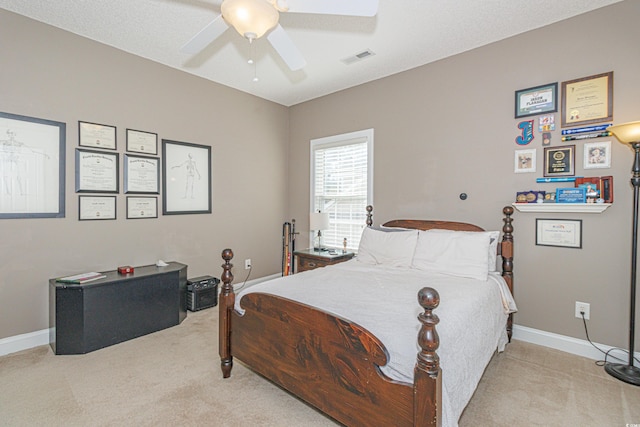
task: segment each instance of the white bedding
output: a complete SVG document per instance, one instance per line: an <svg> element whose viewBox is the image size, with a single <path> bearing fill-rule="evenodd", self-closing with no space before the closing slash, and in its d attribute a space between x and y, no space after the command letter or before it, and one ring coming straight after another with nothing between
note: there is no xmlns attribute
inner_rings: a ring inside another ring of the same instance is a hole
<svg viewBox="0 0 640 427"><path fill-rule="evenodd" d="M440 305L434 312L441 318L437 328L440 339L438 352L443 373L443 426L457 426L457 421L472 395L489 361L496 350L502 351L507 342L506 325L508 313L516 310L515 303L500 273L490 273L487 282L425 272L417 269L365 264L353 260L261 283L242 290L236 299L235 308L242 314L241 304L242 296L253 291L277 295L313 306L351 320L373 333L384 344L390 355L390 362L381 368L382 372L392 379L412 383L415 363L418 351L417 336L420 326L417 316L422 310L417 301L417 293L424 286L431 286L440 293Z"/></svg>

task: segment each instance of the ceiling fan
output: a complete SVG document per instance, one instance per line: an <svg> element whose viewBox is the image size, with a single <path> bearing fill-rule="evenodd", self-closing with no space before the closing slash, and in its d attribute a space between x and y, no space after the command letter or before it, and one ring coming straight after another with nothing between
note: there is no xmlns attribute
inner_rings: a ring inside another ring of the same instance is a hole
<svg viewBox="0 0 640 427"><path fill-rule="evenodd" d="M179 50L185 53L194 54L199 52L212 42L231 26L241 35L248 39L250 43L266 34L269 42L292 71L299 70L307 64L305 58L279 23L279 12L296 13L342 15L370 17L376 15L378 7L378 0L223 0L221 6L221 14L199 32Z"/></svg>

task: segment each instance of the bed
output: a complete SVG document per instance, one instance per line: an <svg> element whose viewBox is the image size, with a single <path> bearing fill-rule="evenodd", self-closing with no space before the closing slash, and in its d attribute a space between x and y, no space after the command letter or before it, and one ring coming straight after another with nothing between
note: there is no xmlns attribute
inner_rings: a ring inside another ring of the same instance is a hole
<svg viewBox="0 0 640 427"><path fill-rule="evenodd" d="M357 259L251 286L236 296L232 284L232 249L224 249L219 307L219 351L224 379L230 377L234 357L258 373L345 425L455 426L492 355L511 339L513 304L513 247L512 206L503 208L502 239L493 234L488 247L500 256L501 271L491 272L491 256L487 276L478 276L473 268L460 267L453 273L429 270L433 265L418 260L426 248L438 248L438 254L445 250L432 242L450 242L451 235L470 248L490 233L469 223L423 220L392 220L376 229L373 224L371 207L367 207L367 226ZM412 254L411 268L407 268L405 258L393 255L404 250L394 242L413 238L416 233L417 245ZM368 262L368 255L384 259L365 243L383 238L391 263ZM488 305L477 303L479 297L486 299ZM440 348L440 332L444 345Z"/></svg>

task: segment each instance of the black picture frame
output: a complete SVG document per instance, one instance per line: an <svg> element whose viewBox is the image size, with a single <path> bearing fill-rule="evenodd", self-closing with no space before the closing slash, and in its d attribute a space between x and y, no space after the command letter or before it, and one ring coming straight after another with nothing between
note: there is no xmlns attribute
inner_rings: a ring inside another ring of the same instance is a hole
<svg viewBox="0 0 640 427"><path fill-rule="evenodd" d="M81 193L91 192L92 193L119 193L119 153L80 149L76 148L75 156L76 164L75 178L76 192Z"/></svg>
<svg viewBox="0 0 640 427"><path fill-rule="evenodd" d="M211 159L211 146L162 139L162 179L163 215L192 214L204 214L212 212L211 184L212 180Z"/></svg>
<svg viewBox="0 0 640 427"><path fill-rule="evenodd" d="M157 197L142 196L144 197L136 196L127 196L126 201L126 219L145 219L158 218L158 210Z"/></svg>
<svg viewBox="0 0 640 427"><path fill-rule="evenodd" d="M575 145L567 145L569 146L549 147L544 147L544 164L543 177L575 176Z"/></svg>
<svg viewBox="0 0 640 427"><path fill-rule="evenodd" d="M149 155L158 155L158 135L155 133L132 129L126 128L126 151Z"/></svg>
<svg viewBox="0 0 640 427"><path fill-rule="evenodd" d="M114 126L82 121L78 121L78 126L79 146L83 147L103 149L113 150L117 150L117 128Z"/></svg>
<svg viewBox="0 0 640 427"><path fill-rule="evenodd" d="M0 193L0 219L33 218L65 218L66 123L50 120L2 112L0 112L0 156L4 167L15 167L15 170L4 170L3 175L5 180L3 189Z"/></svg>
<svg viewBox="0 0 640 427"><path fill-rule="evenodd" d="M515 119L519 118L550 113L558 112L558 83L556 82L515 91Z"/></svg>
<svg viewBox="0 0 640 427"><path fill-rule="evenodd" d="M101 196L79 195L78 212L78 218L80 221L95 220L113 220L117 219L117 203L116 196Z"/></svg>
<svg viewBox="0 0 640 427"><path fill-rule="evenodd" d="M124 154L123 166L124 190L124 194L159 194L160 180L160 159L156 157L141 156L128 154Z"/></svg>
<svg viewBox="0 0 640 427"><path fill-rule="evenodd" d="M580 249L582 248L582 220L578 219L560 219L536 218L536 246L549 246Z"/></svg>

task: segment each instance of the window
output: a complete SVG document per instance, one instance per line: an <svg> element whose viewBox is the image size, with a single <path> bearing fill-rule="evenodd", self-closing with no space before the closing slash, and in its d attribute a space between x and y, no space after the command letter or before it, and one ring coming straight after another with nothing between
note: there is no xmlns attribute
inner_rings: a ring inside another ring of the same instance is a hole
<svg viewBox="0 0 640 427"><path fill-rule="evenodd" d="M373 184L373 128L361 131L311 140L311 190L311 212L319 212L329 213L330 222L329 229L322 231L323 246L343 248L343 239L347 238L347 247L352 250L357 249L363 229L366 224L366 205L372 204ZM311 235L312 243L315 235Z"/></svg>

